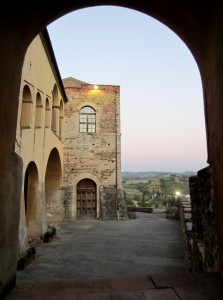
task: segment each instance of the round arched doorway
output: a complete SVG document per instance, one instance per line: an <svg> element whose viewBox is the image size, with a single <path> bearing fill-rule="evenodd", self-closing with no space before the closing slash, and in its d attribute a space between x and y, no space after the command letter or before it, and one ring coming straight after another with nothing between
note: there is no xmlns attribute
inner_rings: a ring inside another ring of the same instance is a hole
<svg viewBox="0 0 223 300"><path fill-rule="evenodd" d="M77 218L80 219L95 219L96 217L97 207L96 202L97 204L96 197L96 184L93 180L89 179L83 179L78 182L77 187Z"/></svg>
<svg viewBox="0 0 223 300"><path fill-rule="evenodd" d="M61 206L60 196L60 192L59 192L62 174L61 161L59 151L55 148L53 148L49 156L47 165L46 169L45 180L45 191L46 207L47 217L49 221L53 221L62 220L64 216L64 209L62 205Z"/></svg>
<svg viewBox="0 0 223 300"><path fill-rule="evenodd" d="M38 199L38 192L39 184L38 171L35 163L33 161L28 164L25 174L24 181L24 197L25 209L26 223L27 231L29 239L40 234L40 213Z"/></svg>

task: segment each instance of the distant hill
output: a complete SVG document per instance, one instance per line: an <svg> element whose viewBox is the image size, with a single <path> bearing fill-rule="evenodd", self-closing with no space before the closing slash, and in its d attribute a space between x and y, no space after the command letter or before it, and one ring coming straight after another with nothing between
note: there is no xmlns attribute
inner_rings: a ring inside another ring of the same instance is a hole
<svg viewBox="0 0 223 300"><path fill-rule="evenodd" d="M161 201L159 205L164 205L166 200L171 197L175 197L177 191L182 195L189 195L189 177L196 175L197 173L192 171L188 171L179 173L173 172L165 172L149 171L147 172L123 172L122 174L123 188L125 195L126 200L129 205L136 202L143 207L148 204L149 205L157 205L156 201Z"/></svg>
<svg viewBox="0 0 223 300"><path fill-rule="evenodd" d="M165 172L153 171L149 171L147 172L122 172L122 178L123 180L138 179L148 179L166 176L170 175L185 176L187 177L194 176L198 173L191 171L179 172Z"/></svg>

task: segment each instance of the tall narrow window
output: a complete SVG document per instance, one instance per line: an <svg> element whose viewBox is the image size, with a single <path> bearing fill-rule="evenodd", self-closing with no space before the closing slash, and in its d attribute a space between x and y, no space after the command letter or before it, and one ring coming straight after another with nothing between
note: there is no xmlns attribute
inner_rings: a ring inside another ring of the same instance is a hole
<svg viewBox="0 0 223 300"><path fill-rule="evenodd" d="M42 113L43 109L41 97L40 93L38 92L36 96L36 104L35 119L35 128L41 128L42 126Z"/></svg>
<svg viewBox="0 0 223 300"><path fill-rule="evenodd" d="M64 122L64 115L63 106L63 102L61 99L60 104L60 109L59 124L59 138L61 139L63 138Z"/></svg>
<svg viewBox="0 0 223 300"><path fill-rule="evenodd" d="M31 128L32 122L32 107L33 103L30 89L29 88L27 85L25 85L23 91L22 105L21 114L21 128Z"/></svg>
<svg viewBox="0 0 223 300"><path fill-rule="evenodd" d="M92 107L86 106L80 110L80 132L90 132L88 133L96 132L96 114L95 110Z"/></svg>
<svg viewBox="0 0 223 300"><path fill-rule="evenodd" d="M45 128L50 128L50 124L51 112L49 100L50 99L46 98L45 109Z"/></svg>
<svg viewBox="0 0 223 300"><path fill-rule="evenodd" d="M58 136L59 136L59 108L58 93L58 89L56 85L54 85L53 93L52 110L51 127L52 131Z"/></svg>

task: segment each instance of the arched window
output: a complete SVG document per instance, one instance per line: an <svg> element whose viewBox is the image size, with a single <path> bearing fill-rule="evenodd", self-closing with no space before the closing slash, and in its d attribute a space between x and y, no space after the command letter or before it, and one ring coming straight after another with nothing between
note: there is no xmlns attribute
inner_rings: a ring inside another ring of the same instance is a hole
<svg viewBox="0 0 223 300"><path fill-rule="evenodd" d="M36 96L36 104L35 119L35 128L41 128L42 126L42 111L43 109L41 97L40 93L38 92Z"/></svg>
<svg viewBox="0 0 223 300"><path fill-rule="evenodd" d="M80 132L90 132L88 133L96 132L96 114L95 110L92 107L86 106L80 110Z"/></svg>
<svg viewBox="0 0 223 300"><path fill-rule="evenodd" d="M25 85L23 90L21 115L21 128L31 128L32 118L31 120L32 114L32 106L33 104L32 99L31 92L28 86L26 85Z"/></svg>
<svg viewBox="0 0 223 300"><path fill-rule="evenodd" d="M45 128L50 128L51 114L50 103L48 98L46 98L45 109Z"/></svg>
<svg viewBox="0 0 223 300"><path fill-rule="evenodd" d="M58 136L59 136L59 110L58 93L58 89L56 85L54 85L53 94L53 101L52 110L51 127L52 131Z"/></svg>
<svg viewBox="0 0 223 300"><path fill-rule="evenodd" d="M63 138L64 122L64 115L63 106L63 102L61 99L60 104L60 111L59 126L59 138L61 139Z"/></svg>

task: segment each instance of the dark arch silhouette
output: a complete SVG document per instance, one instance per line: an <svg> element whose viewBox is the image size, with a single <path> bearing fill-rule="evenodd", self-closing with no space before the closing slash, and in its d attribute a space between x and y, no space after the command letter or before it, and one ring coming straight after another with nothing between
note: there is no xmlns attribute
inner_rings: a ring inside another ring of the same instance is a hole
<svg viewBox="0 0 223 300"><path fill-rule="evenodd" d="M223 29L221 25L223 21L223 0L210 1L166 0L146 1L142 0L132 1L122 0L118 1L106 0L76 0L58 1L54 3L38 0L34 0L31 7L26 1L18 1L12 7L10 2L6 2L1 8L0 25L1 29L0 40L0 79L1 83L0 96L1 105L0 124L1 139L0 156L1 167L0 172L0 191L1 195L0 206L5 209L0 210L0 234L1 246L0 251L6 250L8 259L2 253L0 261L1 268L0 273L0 281L4 283L0 289L0 295L15 285L16 261L18 238L20 192L22 184L22 161L14 152L20 83L22 66L27 48L37 34L46 26L60 17L72 11L98 5L116 5L137 10L153 17L172 29L186 44L196 60L200 71L204 95L204 104L207 140L208 154L208 162L212 168L217 222L218 237L220 253L220 269L223 274L223 227L222 223L223 211L223 179L222 175L223 161L223 88L222 80L223 76Z"/></svg>

